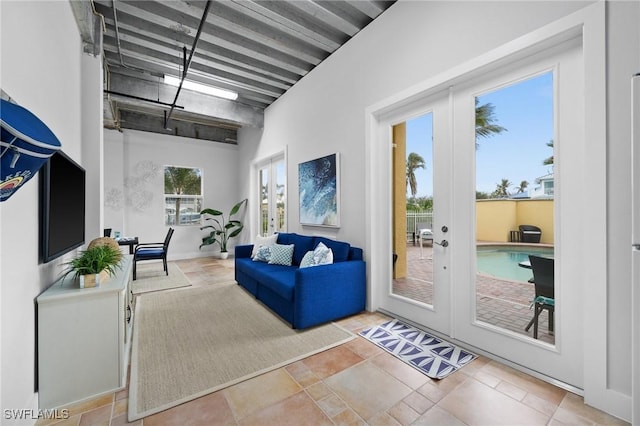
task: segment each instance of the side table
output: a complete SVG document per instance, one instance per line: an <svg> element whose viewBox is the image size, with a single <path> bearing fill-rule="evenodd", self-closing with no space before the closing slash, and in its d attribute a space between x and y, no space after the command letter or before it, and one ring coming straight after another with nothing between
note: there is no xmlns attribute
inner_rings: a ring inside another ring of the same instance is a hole
<svg viewBox="0 0 640 426"><path fill-rule="evenodd" d="M116 240L120 246L129 246L129 254L134 254L134 250L135 246L139 243L138 238L139 237L123 237Z"/></svg>

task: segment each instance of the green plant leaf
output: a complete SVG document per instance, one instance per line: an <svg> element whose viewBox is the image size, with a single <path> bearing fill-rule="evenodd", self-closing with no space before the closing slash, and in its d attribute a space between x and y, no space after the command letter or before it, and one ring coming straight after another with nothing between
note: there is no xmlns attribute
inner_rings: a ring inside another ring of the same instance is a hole
<svg viewBox="0 0 640 426"><path fill-rule="evenodd" d="M220 211L208 208L201 211L200 214L208 214L214 216L220 216L224 214Z"/></svg>
<svg viewBox="0 0 640 426"><path fill-rule="evenodd" d="M81 275L92 274L98 274L105 269L111 276L115 273L117 268L121 268L120 264L122 256L120 250L108 245L99 245L81 252L79 256L64 264L66 266L65 275L72 273L77 277Z"/></svg>
<svg viewBox="0 0 640 426"><path fill-rule="evenodd" d="M231 238L236 236L242 231L243 227L241 227L237 229L236 230L229 234L228 238Z"/></svg>
<svg viewBox="0 0 640 426"><path fill-rule="evenodd" d="M235 205L231 210L229 216L231 216L237 213L242 205L247 202L247 199L244 199Z"/></svg>
<svg viewBox="0 0 640 426"><path fill-rule="evenodd" d="M246 205L249 200L245 199L234 205L229 214L227 222L226 224L223 213L218 210L207 208L202 210L200 214L212 216L204 218L213 222L212 224L200 227L200 230L211 229L209 236L202 238L201 248L206 245L210 245L215 243L219 244L222 251L227 251L227 244L229 239L237 236L242 231L243 227L242 223L238 220L230 220L231 216L238 213L241 207ZM220 220L216 219L216 216L221 216Z"/></svg>

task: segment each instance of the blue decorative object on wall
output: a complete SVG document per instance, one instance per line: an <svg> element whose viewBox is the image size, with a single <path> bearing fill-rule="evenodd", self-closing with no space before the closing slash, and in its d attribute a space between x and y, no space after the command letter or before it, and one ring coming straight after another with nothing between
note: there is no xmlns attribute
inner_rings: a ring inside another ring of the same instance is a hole
<svg viewBox="0 0 640 426"><path fill-rule="evenodd" d="M2 99L0 107L0 123L1 129L0 152L0 201L5 201L34 176L49 158L53 154L60 149L61 145L59 141L53 133L44 123L28 110L18 105Z"/></svg>
<svg viewBox="0 0 640 426"><path fill-rule="evenodd" d="M299 186L299 207L300 224L305 225L340 227L339 192L339 157L336 153L330 155L299 164L298 168Z"/></svg>

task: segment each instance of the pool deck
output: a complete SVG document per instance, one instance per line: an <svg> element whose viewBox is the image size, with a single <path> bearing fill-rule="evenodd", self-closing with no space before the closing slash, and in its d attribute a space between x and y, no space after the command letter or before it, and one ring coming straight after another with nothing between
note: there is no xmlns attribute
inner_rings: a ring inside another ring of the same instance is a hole
<svg viewBox="0 0 640 426"><path fill-rule="evenodd" d="M533 243L511 242L501 242L481 241L477 241L476 244L478 246L504 246L521 247L544 248L554 248L554 244L538 243Z"/></svg>
<svg viewBox="0 0 640 426"><path fill-rule="evenodd" d="M492 325L526 336L533 337L533 326L526 333L525 328L533 316L533 309L530 309L530 302L535 296L534 284L526 282L511 281L480 274L477 274L476 285L476 291L477 319ZM393 280L393 293L402 296L427 304L433 304L433 269L432 248L430 244L424 244L422 259L420 247L409 242L407 246L407 277ZM553 333L548 331L548 312L544 310L539 319L538 340L555 345L555 337ZM502 243L498 245L512 245L521 247L527 245L520 243ZM536 247L553 247L552 245L538 244L531 244ZM479 243L479 245L489 245L489 243Z"/></svg>

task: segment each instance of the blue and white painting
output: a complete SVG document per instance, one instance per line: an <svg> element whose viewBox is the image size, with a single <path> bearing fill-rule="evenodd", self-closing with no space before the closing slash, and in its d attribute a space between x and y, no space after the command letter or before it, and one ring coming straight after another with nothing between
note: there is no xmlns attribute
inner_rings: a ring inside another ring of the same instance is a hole
<svg viewBox="0 0 640 426"><path fill-rule="evenodd" d="M330 155L299 164L298 168L299 186L300 224L307 225L339 227L339 162L338 153Z"/></svg>

